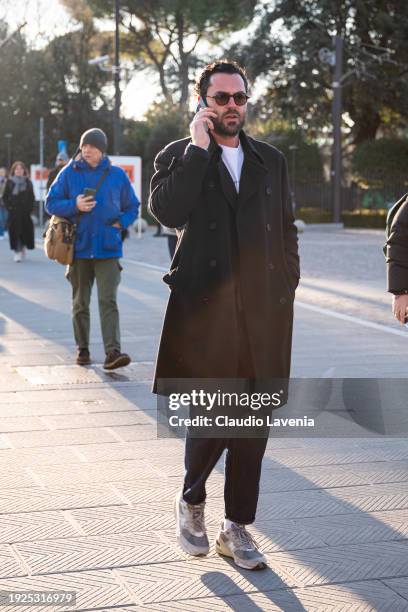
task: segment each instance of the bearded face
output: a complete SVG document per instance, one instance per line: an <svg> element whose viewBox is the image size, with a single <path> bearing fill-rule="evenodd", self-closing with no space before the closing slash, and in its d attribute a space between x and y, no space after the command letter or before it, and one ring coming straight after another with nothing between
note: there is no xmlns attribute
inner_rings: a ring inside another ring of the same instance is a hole
<svg viewBox="0 0 408 612"><path fill-rule="evenodd" d="M209 86L206 95L207 105L217 114L217 118L211 118L214 125L214 132L222 136L236 136L245 124L247 109L247 104L239 106L235 103L232 94L239 92L245 92L245 84L242 78L239 74L215 73L211 77ZM218 105L212 96L220 92L226 92L232 95L225 106Z"/></svg>

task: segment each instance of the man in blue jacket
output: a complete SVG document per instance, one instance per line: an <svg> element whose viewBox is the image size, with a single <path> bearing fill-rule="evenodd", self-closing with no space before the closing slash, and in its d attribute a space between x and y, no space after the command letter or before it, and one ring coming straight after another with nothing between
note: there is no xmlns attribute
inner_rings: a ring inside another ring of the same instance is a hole
<svg viewBox="0 0 408 612"><path fill-rule="evenodd" d="M49 190L45 207L48 213L68 218L78 224L73 264L68 267L66 275L72 286L72 310L74 334L77 346L77 364L86 365L91 362L89 350L90 318L89 308L93 283L96 278L101 329L106 356L103 368L111 370L130 364L130 356L121 352L120 339L119 316L117 304L117 289L120 282L121 270L119 259L122 255L121 230L126 229L137 217L140 204L125 172L120 167L112 166L107 154L107 137L101 129L93 128L83 133L79 146L80 152L60 173Z"/></svg>

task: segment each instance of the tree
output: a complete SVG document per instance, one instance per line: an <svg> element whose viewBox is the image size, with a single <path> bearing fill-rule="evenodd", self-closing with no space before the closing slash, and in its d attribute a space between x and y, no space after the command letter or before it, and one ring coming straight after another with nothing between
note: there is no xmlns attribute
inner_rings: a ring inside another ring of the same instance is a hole
<svg viewBox="0 0 408 612"><path fill-rule="evenodd" d="M289 174L292 175L292 161L295 156L296 163L296 182L300 183L317 184L322 184L324 180L323 160L318 146L315 142L311 142L301 130L293 130L287 125L269 121L265 123L261 122L254 125L251 133L256 137L277 147L285 156L289 165Z"/></svg>
<svg viewBox="0 0 408 612"><path fill-rule="evenodd" d="M154 71L158 78L164 99L171 104L176 100L181 108L187 107L191 71L203 62L197 55L197 45L203 40L210 46L219 44L227 35L248 25L253 17L256 0L168 0L121 0L121 22L126 33L124 40L127 54L134 62L137 69ZM111 0L87 0L97 17L111 18L113 14L114 4ZM64 0L65 5L69 8L79 0Z"/></svg>
<svg viewBox="0 0 408 612"><path fill-rule="evenodd" d="M51 42L43 52L43 60L44 70L43 79L45 99L49 100L52 130L54 139L62 138L67 140L74 145L78 143L79 136L85 129L97 125L106 131L111 142L112 135L112 114L113 102L112 75L88 64L89 60L97 53L102 54L107 52L110 48L110 42L102 39L102 46L98 32L91 21L84 21L80 29L56 38Z"/></svg>
<svg viewBox="0 0 408 612"><path fill-rule="evenodd" d="M229 50L248 66L252 78L263 77L268 81L268 88L259 106L260 116L269 117L272 108L275 116L284 118L316 135L329 128L331 120L331 68L320 61L318 53L322 47L332 49L332 37L339 33L345 40L344 73L350 73L343 86L343 109L348 114L351 141L355 144L374 138L381 129L389 130L391 121L394 130L408 125L408 106L406 102L408 94L408 4L400 0L320 0L316 2L301 2L297 0L276 0L273 6L267 5L259 12L259 22L255 34L247 44L231 46Z"/></svg>
<svg viewBox="0 0 408 612"><path fill-rule="evenodd" d="M154 170L154 160L158 152L171 141L185 137L188 133L188 122L186 113L181 110L176 106L156 103L151 106L143 121L125 121L124 125L123 144L124 154L137 155L143 157L142 178L142 193L145 199L149 191L149 182Z"/></svg>
<svg viewBox="0 0 408 612"><path fill-rule="evenodd" d="M13 41L2 48L0 54L0 73L2 77L2 86L0 90L0 151L1 163L6 164L7 160L5 133L10 132L12 136L12 155L14 159L19 158L28 163L39 162L39 120L42 116L45 121L45 149L47 163L53 162L56 154L56 140L68 140L71 151L77 146L80 133L96 124L111 136L112 112L112 92L109 86L112 76L88 65L88 61L95 53L107 51L111 43L99 35L92 22L88 18L74 31L55 38L42 49L29 48L22 32L13 37ZM8 35L7 24L0 24L0 44Z"/></svg>
<svg viewBox="0 0 408 612"><path fill-rule="evenodd" d="M374 141L367 141L358 146L353 152L352 163L353 173L357 182L364 187L370 186L379 187L396 184L403 184L408 185L408 179L406 170L408 166L408 144L406 140L381 138Z"/></svg>

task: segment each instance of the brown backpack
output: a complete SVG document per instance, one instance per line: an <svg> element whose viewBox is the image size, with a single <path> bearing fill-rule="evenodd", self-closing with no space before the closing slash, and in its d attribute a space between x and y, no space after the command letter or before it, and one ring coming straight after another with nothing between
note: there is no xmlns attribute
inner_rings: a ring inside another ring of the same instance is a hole
<svg viewBox="0 0 408 612"><path fill-rule="evenodd" d="M77 224L72 222L65 218L53 215L50 220L48 227L44 235L44 250L48 258L56 261L61 264L66 265L72 264L74 256L74 247L76 234Z"/></svg>
<svg viewBox="0 0 408 612"><path fill-rule="evenodd" d="M43 235L44 239L44 249L46 256L50 259L54 260L63 265L72 265L74 257L74 249L77 227L79 220L80 212L76 217L76 222L72 222L66 218L53 215L50 220L48 227ZM107 168L99 180L95 189L95 196L109 172L109 168Z"/></svg>

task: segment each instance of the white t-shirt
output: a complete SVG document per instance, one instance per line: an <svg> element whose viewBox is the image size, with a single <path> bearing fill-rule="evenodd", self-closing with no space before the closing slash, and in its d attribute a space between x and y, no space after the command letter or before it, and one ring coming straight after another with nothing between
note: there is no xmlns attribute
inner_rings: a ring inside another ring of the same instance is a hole
<svg viewBox="0 0 408 612"><path fill-rule="evenodd" d="M244 159L244 155L241 143L239 143L238 147L232 147L221 145L222 149L222 160L229 172L236 188L237 192L239 192L239 186L242 167Z"/></svg>

